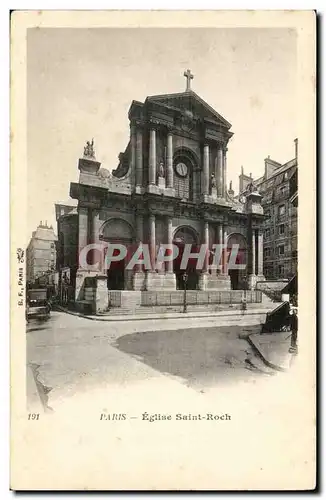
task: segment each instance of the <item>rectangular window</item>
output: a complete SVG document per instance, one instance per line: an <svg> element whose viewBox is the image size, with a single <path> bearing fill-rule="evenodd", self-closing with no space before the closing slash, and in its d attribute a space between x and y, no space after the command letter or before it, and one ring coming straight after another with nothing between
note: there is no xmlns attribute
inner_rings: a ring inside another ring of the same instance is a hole
<svg viewBox="0 0 326 500"><path fill-rule="evenodd" d="M283 235L285 232L285 225L283 224L282 223L279 227L279 235Z"/></svg>
<svg viewBox="0 0 326 500"><path fill-rule="evenodd" d="M278 247L279 251L279 255L284 255L285 251L285 249L284 245L281 245Z"/></svg>
<svg viewBox="0 0 326 500"><path fill-rule="evenodd" d="M280 205L278 208L278 215L280 216L285 215L285 205Z"/></svg>
<svg viewBox="0 0 326 500"><path fill-rule="evenodd" d="M264 248L264 257L270 257L271 253L271 249L269 248Z"/></svg>
<svg viewBox="0 0 326 500"><path fill-rule="evenodd" d="M271 233L270 230L270 228L266 228L268 229L265 229L265 238L269 238Z"/></svg>
<svg viewBox="0 0 326 500"><path fill-rule="evenodd" d="M278 268L279 277L283 277L284 275L284 265L279 265Z"/></svg>

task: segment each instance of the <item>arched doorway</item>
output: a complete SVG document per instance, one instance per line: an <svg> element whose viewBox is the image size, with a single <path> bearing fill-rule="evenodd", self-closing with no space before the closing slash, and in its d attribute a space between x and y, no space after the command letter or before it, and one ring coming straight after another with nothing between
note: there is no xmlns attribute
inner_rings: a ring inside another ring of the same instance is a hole
<svg viewBox="0 0 326 500"><path fill-rule="evenodd" d="M191 252L198 252L199 250L198 245L199 239L198 235L194 229L188 226L182 226L175 231L173 242L179 249L179 253L177 258L173 261L174 272L176 277L176 281L177 289L183 289L184 286L183 277L184 272L186 271L188 276L187 284L187 288L194 290L198 289L199 275L200 271L196 269L197 259L189 259L188 264L186 269L180 269L180 267L184 250L186 244L191 244Z"/></svg>
<svg viewBox="0 0 326 500"><path fill-rule="evenodd" d="M239 245L235 262L238 266L240 264L246 267L242 269L229 269L229 274L231 282L231 289L242 289L246 288L247 280L246 281L247 267L247 245L246 238L242 234L238 233L233 233L229 235L227 242L227 246L228 254L231 252L233 245Z"/></svg>
<svg viewBox="0 0 326 500"><path fill-rule="evenodd" d="M125 268L132 252L133 238L133 230L129 223L122 219L114 218L105 222L101 227L99 236L100 240L113 244L117 244L124 245L127 249L127 254L125 258L119 261L111 262L109 269L107 271L107 286L109 290L123 290L129 288L128 283L129 285L128 273ZM118 249L114 251L113 256L120 254Z"/></svg>

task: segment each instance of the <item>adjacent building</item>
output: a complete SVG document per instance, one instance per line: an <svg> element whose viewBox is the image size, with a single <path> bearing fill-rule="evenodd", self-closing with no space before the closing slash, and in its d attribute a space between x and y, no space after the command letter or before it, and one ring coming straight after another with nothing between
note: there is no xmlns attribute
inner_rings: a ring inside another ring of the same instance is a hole
<svg viewBox="0 0 326 500"><path fill-rule="evenodd" d="M62 287L67 285L69 288L69 299L72 290L75 288L76 274L78 266L78 216L77 207L72 204L73 200L69 200L68 202L59 203L55 204L55 210L57 225L58 242L57 243L57 270L59 274L59 293L62 294Z"/></svg>
<svg viewBox="0 0 326 500"><path fill-rule="evenodd" d="M43 277L55 271L56 267L56 246L57 238L54 232L52 225L48 226L47 222L43 223L42 220L36 230L32 234L32 236L26 251L26 271L28 283L32 284Z"/></svg>
<svg viewBox="0 0 326 500"><path fill-rule="evenodd" d="M263 272L267 280L273 279L290 279L297 273L297 256L298 208L297 186L298 172L298 140L295 138L295 153L294 158L284 164L279 163L269 157L265 159L265 167L263 176L255 180L249 175L244 175L243 168L239 177L239 193L244 192L252 182L261 195L265 218L262 226L264 233L264 257Z"/></svg>

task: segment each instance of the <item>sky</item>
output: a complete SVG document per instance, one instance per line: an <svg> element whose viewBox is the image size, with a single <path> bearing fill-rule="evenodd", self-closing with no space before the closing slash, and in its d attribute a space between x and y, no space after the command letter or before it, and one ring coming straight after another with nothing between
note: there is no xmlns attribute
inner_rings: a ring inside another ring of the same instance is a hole
<svg viewBox="0 0 326 500"><path fill-rule="evenodd" d="M268 156L282 164L294 157L294 140L297 136L296 118L297 86L296 33L293 29L228 28L224 29L176 28L90 28L29 28L27 38L27 125L28 181L28 231L30 235L42 219L56 228L54 203L69 200L69 183L78 181L78 159L82 156L84 144L94 136L96 157L103 167L112 170L117 167L119 153L124 150L129 139L128 110L133 99L144 102L148 95L183 92L187 86L183 73L189 67L193 74L192 89L212 107L232 124L231 130L234 134L228 145L228 183L232 179L234 190L238 191L238 178L242 164L246 173L257 177L263 175L264 159Z"/></svg>

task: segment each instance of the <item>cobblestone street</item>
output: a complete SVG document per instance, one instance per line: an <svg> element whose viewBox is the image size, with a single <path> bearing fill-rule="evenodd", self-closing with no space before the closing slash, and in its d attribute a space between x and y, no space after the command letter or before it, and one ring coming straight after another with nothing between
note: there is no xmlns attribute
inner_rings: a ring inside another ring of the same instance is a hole
<svg viewBox="0 0 326 500"><path fill-rule="evenodd" d="M247 341L239 338L239 333L243 333L243 327L234 326L214 327L214 318L156 320L110 323L93 321L54 311L47 322L29 322L27 332L27 362L34 375L44 386L49 388L49 405L55 406L55 401L78 393L113 384L144 383L159 377L162 384L166 380L174 380L186 387L204 392L217 387L251 383L255 384L257 378L272 376L274 372L265 366L255 354ZM248 332L257 332L257 325L244 327ZM35 395L29 383L29 400L35 400Z"/></svg>
<svg viewBox="0 0 326 500"><path fill-rule="evenodd" d="M296 366L289 374L272 372L253 355L247 341L238 338L239 328L235 326L214 328L214 319L204 319L121 322L97 322L54 311L48 323L29 323L27 335L28 365L27 371L29 411L40 412L40 420L30 428L30 438L33 443L33 456L25 467L32 468L41 454L43 467L51 466L57 486L64 485L68 476L80 477L79 470L84 471L82 480L98 488L105 487L103 480L109 470L113 489L121 487L125 479L126 456L131 464L141 464L147 470L153 468L161 473L160 486L169 486L173 471L178 470L179 485L186 487L190 473L202 488L214 483L218 471L227 466L231 472L228 477L218 477L218 483L221 488L230 481L236 482L239 472L233 468L235 455L241 465L241 474L248 479L248 489L252 475L258 470L262 481L269 481L271 474L280 471L299 460L303 462L307 455L307 444L289 447L289 442L294 442L296 435L290 424L302 408L301 388L297 385ZM128 467L129 485L137 490L141 483L136 468ZM48 398L49 415L44 415L40 401L37 407L37 391L43 402ZM62 454L71 457L69 468L63 465ZM266 448L274 459L265 467ZM197 457L204 457L210 452L214 460L203 462ZM287 475L284 485L291 484L293 476ZM122 420L112 420L113 415L125 415ZM149 478L150 488L156 484L154 476ZM171 420L155 420L163 416L171 416ZM218 420L211 420L207 415L217 416ZM254 423L255 433L248 432ZM102 420L102 414L111 416ZM43 479L39 464L37 470Z"/></svg>

